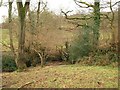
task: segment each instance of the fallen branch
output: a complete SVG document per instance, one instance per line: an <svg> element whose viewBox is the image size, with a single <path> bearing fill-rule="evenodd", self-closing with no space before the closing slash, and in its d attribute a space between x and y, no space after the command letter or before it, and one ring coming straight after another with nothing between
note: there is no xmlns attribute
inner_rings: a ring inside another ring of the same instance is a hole
<svg viewBox="0 0 120 90"><path fill-rule="evenodd" d="M28 85L34 83L36 81L31 81L33 82L29 82L19 87L20 88L18 89L23 88Z"/></svg>

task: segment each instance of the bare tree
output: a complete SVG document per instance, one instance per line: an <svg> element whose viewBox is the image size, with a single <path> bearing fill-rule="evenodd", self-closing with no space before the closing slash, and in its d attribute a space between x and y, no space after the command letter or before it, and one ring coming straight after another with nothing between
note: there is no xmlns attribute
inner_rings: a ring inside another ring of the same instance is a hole
<svg viewBox="0 0 120 90"><path fill-rule="evenodd" d="M36 25L38 28L39 24L39 21L41 12L44 11L45 11L45 9L47 6L47 1L45 4L43 1L39 0L38 4L37 13L37 21ZM43 6L42 8L40 7Z"/></svg>
<svg viewBox="0 0 120 90"><path fill-rule="evenodd" d="M12 24L12 7L13 1L8 0L9 6L8 12L9 24L9 30L10 42L10 48L14 56L15 62L17 57L16 56L16 55L13 43L13 37Z"/></svg>
<svg viewBox="0 0 120 90"><path fill-rule="evenodd" d="M110 8L112 15L111 19L110 20L110 26L112 33L112 45L115 45L115 33L114 24L113 26L114 22L114 19L115 15L113 10L112 7L112 1L110 0Z"/></svg>
<svg viewBox="0 0 120 90"><path fill-rule="evenodd" d="M109 20L110 24L110 28L112 33L112 41L111 45L114 47L116 47L116 46L115 42L116 44L115 35L116 37L115 33L115 29L114 24L115 14L113 8L113 7L119 3L119 1L114 3L115 4L112 4L112 0L111 0L106 4L109 4L109 6L105 7L100 7L103 8L110 8L111 12L111 16L110 16L106 14L100 14L106 17L105 18Z"/></svg>
<svg viewBox="0 0 120 90"><path fill-rule="evenodd" d="M30 35L31 33L30 37L31 35L30 39L31 38L29 42L30 46L29 44L31 50L34 51L33 54L35 51L36 55L37 53L40 58L41 62L41 67L43 67L44 61L44 57L43 53L45 52L41 51L40 50L40 46L39 49L37 45L40 45L38 43L40 42L36 42L38 41L34 39L36 35L37 38L39 35L40 34L36 33L37 30L39 26L40 16L40 15L42 12L43 11L44 11L47 5L47 3L45 3L40 0L39 0L37 10L37 12L32 11L31 12L29 8L29 14L30 28ZM43 7L40 6L44 5L43 6ZM37 17L36 18L36 19L33 18ZM33 60L35 59L31 60L34 62ZM36 14L38 15L35 15Z"/></svg>

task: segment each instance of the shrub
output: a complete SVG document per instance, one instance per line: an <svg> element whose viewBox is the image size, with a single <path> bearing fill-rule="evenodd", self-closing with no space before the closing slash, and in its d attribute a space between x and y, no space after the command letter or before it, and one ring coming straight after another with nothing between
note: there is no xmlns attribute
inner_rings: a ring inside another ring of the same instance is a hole
<svg viewBox="0 0 120 90"><path fill-rule="evenodd" d="M99 48L97 52L96 51L96 55L106 55L107 53L108 57L108 60L111 62L116 62L117 60L117 51L115 50L118 50L114 48L110 46L111 47L107 47Z"/></svg>
<svg viewBox="0 0 120 90"><path fill-rule="evenodd" d="M80 59L79 58L77 63L81 64L82 65L91 65L89 66L93 65L102 66L110 65L114 67L115 67L119 64L118 63L117 61L113 61L115 59L116 60L118 59L116 58L113 59L113 60L109 59L109 53L103 54L98 54L96 51L96 55L91 55L84 57Z"/></svg>
<svg viewBox="0 0 120 90"><path fill-rule="evenodd" d="M17 69L16 64L12 56L8 55L3 55L2 58L2 71L5 72L11 72L16 70Z"/></svg>
<svg viewBox="0 0 120 90"><path fill-rule="evenodd" d="M112 62L117 62L118 61L118 57L116 53L112 52L107 53L109 54L109 60Z"/></svg>
<svg viewBox="0 0 120 90"><path fill-rule="evenodd" d="M76 39L74 41L71 45L70 50L69 48L70 54L70 59L72 62L72 63L77 61L79 59L85 56L88 56L91 51L92 45L90 36L91 28L90 27L85 25L84 27L83 25L82 36L81 38L79 37Z"/></svg>

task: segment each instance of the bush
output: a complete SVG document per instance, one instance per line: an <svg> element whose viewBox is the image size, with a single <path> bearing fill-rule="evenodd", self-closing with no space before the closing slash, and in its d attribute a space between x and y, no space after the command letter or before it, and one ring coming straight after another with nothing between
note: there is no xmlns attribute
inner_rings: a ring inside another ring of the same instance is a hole
<svg viewBox="0 0 120 90"><path fill-rule="evenodd" d="M8 55L3 55L2 58L2 71L5 72L11 72L16 70L17 69L16 64L12 56Z"/></svg>
<svg viewBox="0 0 120 90"><path fill-rule="evenodd" d="M107 53L109 54L109 60L112 62L117 62L118 61L118 57L116 53L112 52Z"/></svg>
<svg viewBox="0 0 120 90"><path fill-rule="evenodd" d="M89 54L92 50L91 51L92 45L90 37L90 33L91 31L90 27L85 25L84 27L83 25L82 37L81 38L79 37L76 39L74 41L71 46L69 50L70 50L70 59L72 62L72 63L77 61L79 59L85 57L83 56L88 56Z"/></svg>
<svg viewBox="0 0 120 90"><path fill-rule="evenodd" d="M81 65L89 65L92 66L92 65L97 65L97 66L106 66L106 65L111 65L111 66L116 67L118 65L118 62L117 61L115 61L117 59L114 57L114 59L112 60L111 59L109 59L109 53L103 54L103 55L96 52L96 55L90 55L82 58L83 58L79 59L79 61L77 63L81 64ZM115 60L114 59L115 59ZM114 61L113 60L114 60Z"/></svg>
<svg viewBox="0 0 120 90"><path fill-rule="evenodd" d="M116 47L114 50L114 48L110 46L110 47L99 48L97 52L96 51L96 55L106 55L107 53L109 61L112 62L117 62L117 53L116 49L117 51Z"/></svg>

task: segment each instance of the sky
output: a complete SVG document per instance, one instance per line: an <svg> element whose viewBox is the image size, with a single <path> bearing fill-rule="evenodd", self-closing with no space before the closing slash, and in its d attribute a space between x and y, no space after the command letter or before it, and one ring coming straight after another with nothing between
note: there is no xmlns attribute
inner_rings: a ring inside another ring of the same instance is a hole
<svg viewBox="0 0 120 90"><path fill-rule="evenodd" d="M87 10L78 8L78 7L74 2L74 0L44 0L42 1L47 2L47 6L51 12L52 11L56 13L56 14L60 14L60 10L62 9L64 11L73 10L72 14L80 11L84 12L88 12L89 10L88 8ZM5 15L7 18L8 12L8 8L3 6L1 7L0 8L0 23L1 23L5 20L3 19ZM86 2L91 3L95 0L88 0L90 1L86 0L81 0L84 1L88 1ZM33 4L34 3L38 1L39 0L31 0ZM106 1L110 1L108 0L101 0L102 4L103 3ZM118 0L112 0L113 4L114 3L117 1L120 1ZM111 11L108 9L104 9L106 10L102 10L105 11ZM6 2L9 0L4 0L2 1ZM13 5L16 6L16 4ZM21 0L24 1L26 0Z"/></svg>

